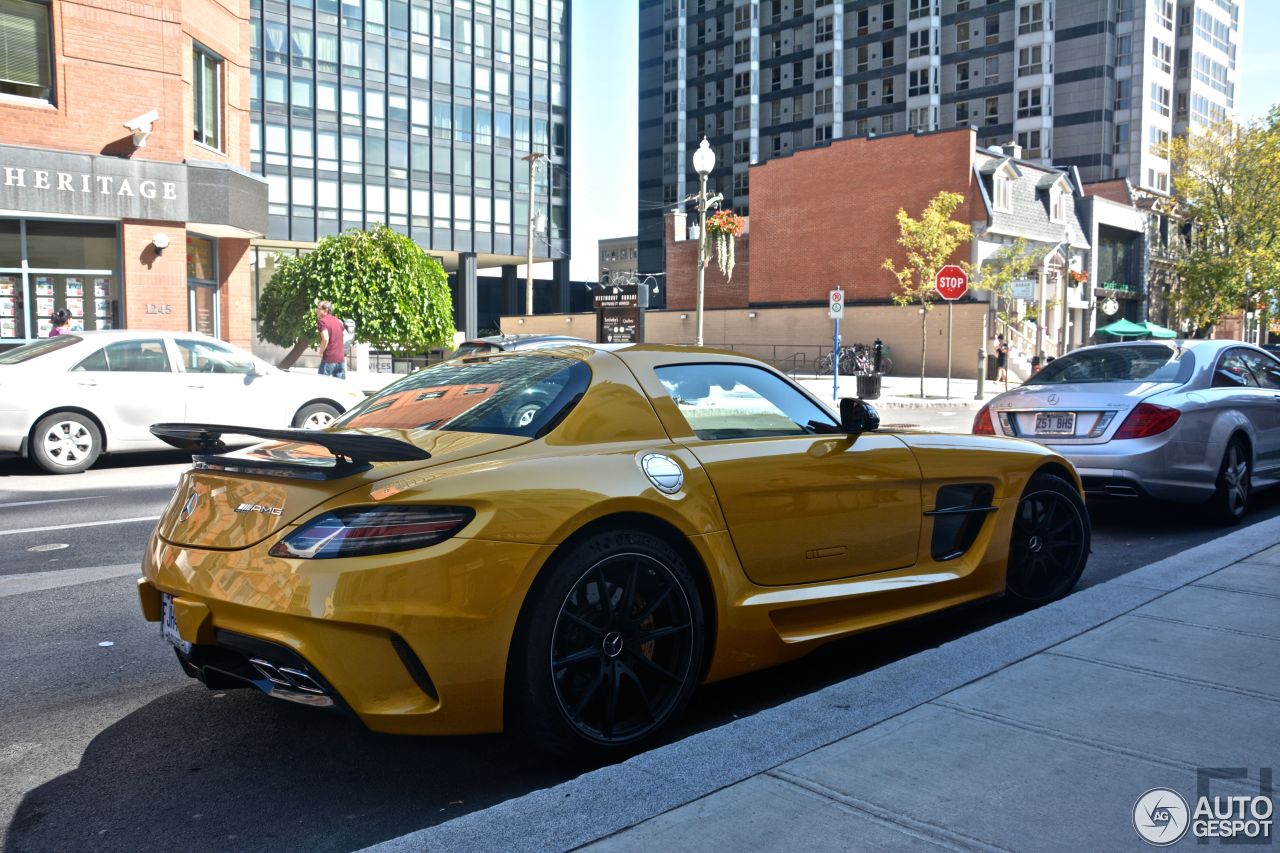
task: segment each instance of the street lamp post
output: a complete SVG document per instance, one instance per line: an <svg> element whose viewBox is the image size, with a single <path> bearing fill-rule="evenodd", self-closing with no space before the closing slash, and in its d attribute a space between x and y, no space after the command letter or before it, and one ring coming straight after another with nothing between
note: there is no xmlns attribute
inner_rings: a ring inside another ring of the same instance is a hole
<svg viewBox="0 0 1280 853"><path fill-rule="evenodd" d="M523 158L528 164L529 186L526 275L525 292L525 315L533 316L534 311L533 306L534 300L533 275L532 271L535 234L535 180L537 172L537 165L546 155L539 152L532 152Z"/></svg>
<svg viewBox="0 0 1280 853"><path fill-rule="evenodd" d="M705 136L693 156L693 166L699 177L699 193L697 199L697 207L699 214L699 236L696 299L696 333L695 344L699 347L703 346L705 269L707 264L706 217L708 202L706 190L708 176L715 164L715 156Z"/></svg>

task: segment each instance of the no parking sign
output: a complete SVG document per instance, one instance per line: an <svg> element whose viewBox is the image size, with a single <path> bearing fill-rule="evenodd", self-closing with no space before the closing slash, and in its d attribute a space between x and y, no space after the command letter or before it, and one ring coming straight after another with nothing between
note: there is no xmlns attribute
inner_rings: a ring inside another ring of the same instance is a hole
<svg viewBox="0 0 1280 853"><path fill-rule="evenodd" d="M829 307L828 314L829 318L838 320L842 317L844 305L844 295L842 290L830 290L829 297Z"/></svg>

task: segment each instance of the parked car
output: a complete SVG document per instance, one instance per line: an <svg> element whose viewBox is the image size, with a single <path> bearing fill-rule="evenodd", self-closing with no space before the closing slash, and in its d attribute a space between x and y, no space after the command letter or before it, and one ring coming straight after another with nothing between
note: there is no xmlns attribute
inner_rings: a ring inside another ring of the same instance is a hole
<svg viewBox="0 0 1280 853"><path fill-rule="evenodd" d="M458 357L489 353L590 343L583 338L562 335L513 334L490 336L467 340L460 345L451 357Z"/></svg>
<svg viewBox="0 0 1280 853"><path fill-rule="evenodd" d="M348 711L375 731L426 734L482 733L511 728L556 751L632 749L661 731L685 705L695 685L782 663L834 639L964 602L1002 595L1022 607L1060 598L1076 584L1087 559L1091 529L1075 473L1059 455L1035 444L978 437L880 431L875 410L861 400L842 400L840 418L783 374L754 359L689 347L588 345L477 356L440 363L398 380L319 432L240 430L268 443L224 454L220 442L238 428L193 424L156 425L154 433L198 454L158 525L145 555L140 590L143 613L176 648L183 669L213 689L250 685L274 697ZM526 392L534 387L547 402L528 418Z"/></svg>
<svg viewBox="0 0 1280 853"><path fill-rule="evenodd" d="M1260 348L1236 341L1179 340L1118 343L1081 348L1053 361L1018 388L998 395L975 415L974 433L1021 437L1049 446L1073 462L1088 492L1123 497L1143 496L1186 503L1209 501L1218 517L1230 524L1243 519L1253 490L1275 483L1280 472L1280 360Z"/></svg>
<svg viewBox="0 0 1280 853"><path fill-rule="evenodd" d="M101 454L167 449L147 428L158 421L194 419L273 427L321 428L365 397L349 384L327 377L283 371L228 343L196 333L134 330L65 333L0 353L0 451L27 456L47 472L60 474L80 472L92 466Z"/></svg>

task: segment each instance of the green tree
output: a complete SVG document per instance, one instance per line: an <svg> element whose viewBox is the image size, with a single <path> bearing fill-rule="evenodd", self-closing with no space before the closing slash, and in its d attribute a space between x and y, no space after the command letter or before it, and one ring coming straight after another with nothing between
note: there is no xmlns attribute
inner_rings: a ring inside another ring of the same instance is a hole
<svg viewBox="0 0 1280 853"><path fill-rule="evenodd" d="M314 250L301 256L282 258L271 281L259 296L259 339L276 345L294 347L279 365L284 368L291 366L306 348L319 342L314 310L317 301L332 301L335 316L355 322L354 340L385 350L420 353L430 348L452 344L454 333L452 302L443 266L409 238L382 224L368 231L352 230L321 239Z"/></svg>
<svg viewBox="0 0 1280 853"><path fill-rule="evenodd" d="M1273 303L1280 290L1280 107L1274 107L1265 118L1242 125L1224 121L1204 133L1174 138L1167 147L1173 170L1173 193L1193 227L1192 239L1182 248L1175 267L1181 280L1176 297L1178 313L1201 329L1242 308Z"/></svg>
<svg viewBox="0 0 1280 853"><path fill-rule="evenodd" d="M954 253L973 236L969 225L951 217L965 200L962 194L943 191L931 199L918 219L914 219L902 208L897 213L900 235L898 242L905 252L905 261L901 267L897 266L894 258L886 258L881 266L897 278L898 292L892 297L895 303L903 306L917 304L921 307L921 374L920 395L924 398L925 358L927 350L927 316L938 297L935 290L935 277L939 268L949 263L956 263L968 272L968 263L953 260Z"/></svg>

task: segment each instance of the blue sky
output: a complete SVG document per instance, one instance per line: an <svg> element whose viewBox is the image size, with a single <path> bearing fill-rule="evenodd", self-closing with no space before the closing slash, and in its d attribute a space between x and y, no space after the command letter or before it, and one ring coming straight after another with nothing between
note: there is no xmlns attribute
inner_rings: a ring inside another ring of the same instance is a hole
<svg viewBox="0 0 1280 853"><path fill-rule="evenodd" d="M598 239L633 235L636 229L637 135L637 0L577 0L573 4L572 82L573 234L571 277L575 280L595 279ZM1263 116L1280 97L1273 81L1280 80L1280 0L1246 0L1243 15L1244 40L1239 56L1241 78L1237 91L1237 106L1241 120Z"/></svg>

